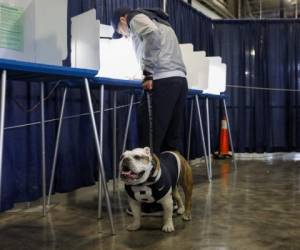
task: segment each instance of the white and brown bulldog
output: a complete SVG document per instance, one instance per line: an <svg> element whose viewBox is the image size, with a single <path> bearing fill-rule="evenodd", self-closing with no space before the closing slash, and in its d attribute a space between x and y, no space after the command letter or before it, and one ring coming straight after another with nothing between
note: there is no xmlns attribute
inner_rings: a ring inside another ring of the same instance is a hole
<svg viewBox="0 0 300 250"><path fill-rule="evenodd" d="M127 151L122 154L120 164L120 175L125 184L125 188L128 194L129 200L129 204L133 214L133 222L126 228L131 231L138 230L141 225L141 202L151 203L156 202L161 204L163 208L163 224L162 231L166 232L170 232L174 231L174 226L172 218L173 212L173 197L178 205L177 213L182 215L183 220L191 220L191 204L193 181L191 168L188 163L180 153L171 151L163 152L158 159L157 155L151 154L150 148L146 147L144 148L137 148L131 151ZM182 186L185 198L184 204L178 190L178 183Z"/></svg>

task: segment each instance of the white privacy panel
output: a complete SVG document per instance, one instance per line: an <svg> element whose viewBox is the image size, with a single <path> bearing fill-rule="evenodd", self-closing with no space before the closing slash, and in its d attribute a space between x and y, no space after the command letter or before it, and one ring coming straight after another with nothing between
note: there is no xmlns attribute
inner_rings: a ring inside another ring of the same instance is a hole
<svg viewBox="0 0 300 250"><path fill-rule="evenodd" d="M198 80L197 81L195 84L197 85L197 89L202 90L207 89L208 87L208 81L209 65L209 61L207 57L205 55L207 54L203 51L197 51L195 52L194 53L195 57L197 57L197 68L196 68Z"/></svg>
<svg viewBox="0 0 300 250"><path fill-rule="evenodd" d="M111 26L105 25L101 25L100 30L100 35L105 38L100 39L100 68L98 76L105 77L128 80L142 80L142 72L139 64L136 57L131 38L111 39L106 39L112 36L113 31Z"/></svg>
<svg viewBox="0 0 300 250"><path fill-rule="evenodd" d="M61 65L63 60L67 57L67 12L68 0L35 0L35 11L36 15L35 22L35 29L36 51L36 62L57 65Z"/></svg>
<svg viewBox="0 0 300 250"><path fill-rule="evenodd" d="M52 64L57 65L61 65L67 54L67 0L0 0L0 57L2 58L18 60L32 62Z"/></svg>
<svg viewBox="0 0 300 250"><path fill-rule="evenodd" d="M186 44L180 44L180 47L183 52L185 52L185 54L189 54L193 52L194 50L193 44L188 43Z"/></svg>
<svg viewBox="0 0 300 250"><path fill-rule="evenodd" d="M226 64L221 63L221 57L208 57L209 61L209 65L208 84L208 88L203 91L204 93L220 95L220 92L224 92L226 89L226 71L227 69Z"/></svg>
<svg viewBox="0 0 300 250"><path fill-rule="evenodd" d="M208 57L208 58L210 62L210 63L217 64L221 64L222 62L222 58L217 56L213 57Z"/></svg>
<svg viewBox="0 0 300 250"><path fill-rule="evenodd" d="M199 81L198 76L198 72L197 67L198 69L197 63L198 65L197 59L199 59L195 55L193 51L193 45L191 44L180 44L180 48L182 53L184 63L186 67L187 75L187 80L189 89L199 89L199 84L197 84Z"/></svg>
<svg viewBox="0 0 300 250"><path fill-rule="evenodd" d="M35 19L35 14L34 1L30 0L0 0L1 9L0 26L1 31L0 54L1 58L18 60L31 62L35 62L35 29L34 25ZM15 46L10 44L17 38L21 44ZM22 12L20 18L15 19L18 11ZM22 26L18 28L18 22ZM20 28L20 31L17 30ZM11 8L10 10L7 8ZM7 22L9 19L9 23Z"/></svg>
<svg viewBox="0 0 300 250"><path fill-rule="evenodd" d="M112 38L112 36L114 32L113 27L109 25L101 24L100 25L100 37L103 38L103 37L108 38Z"/></svg>
<svg viewBox="0 0 300 250"><path fill-rule="evenodd" d="M84 68L89 69L99 70L100 64L99 56L100 50L99 44L100 42L100 22L96 18L96 13L95 8L71 19L71 34L72 38L71 45L71 63L72 67Z"/></svg>
<svg viewBox="0 0 300 250"><path fill-rule="evenodd" d="M180 46L182 53L184 62L186 66L187 70L187 77L188 85L190 89L202 90L203 93L219 95L226 90L226 64L222 63L222 57L206 57L205 51L193 51L193 44L181 44Z"/></svg>

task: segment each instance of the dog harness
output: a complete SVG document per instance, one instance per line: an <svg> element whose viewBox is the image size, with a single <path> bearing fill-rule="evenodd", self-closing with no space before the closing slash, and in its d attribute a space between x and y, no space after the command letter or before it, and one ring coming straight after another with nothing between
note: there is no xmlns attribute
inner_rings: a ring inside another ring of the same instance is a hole
<svg viewBox="0 0 300 250"><path fill-rule="evenodd" d="M177 184L180 173L180 162L178 158L175 153L167 151L161 154L159 158L160 160L160 167L161 173L159 178L153 182L147 182L143 184L137 185L125 185L125 189L131 198L140 202L152 203L153 202L158 201L166 195L171 188L175 188L176 184ZM149 178L154 178L150 176Z"/></svg>

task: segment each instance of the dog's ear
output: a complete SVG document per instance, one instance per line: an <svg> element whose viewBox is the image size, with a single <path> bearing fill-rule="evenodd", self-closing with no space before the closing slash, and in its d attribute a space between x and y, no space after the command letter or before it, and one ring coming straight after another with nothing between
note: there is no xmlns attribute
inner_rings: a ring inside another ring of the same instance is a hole
<svg viewBox="0 0 300 250"><path fill-rule="evenodd" d="M151 149L148 147L144 147L144 150L149 157L151 154Z"/></svg>

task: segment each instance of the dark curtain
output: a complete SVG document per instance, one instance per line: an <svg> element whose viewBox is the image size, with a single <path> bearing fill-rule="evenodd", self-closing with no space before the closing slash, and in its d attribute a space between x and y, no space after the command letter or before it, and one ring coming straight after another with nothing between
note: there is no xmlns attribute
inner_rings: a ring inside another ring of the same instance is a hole
<svg viewBox="0 0 300 250"><path fill-rule="evenodd" d="M121 7L140 8L162 8L163 2L162 0L113 0L115 1L107 0L96 0L96 4L97 16L100 19L101 23L108 24L110 24L110 18L112 14L115 9Z"/></svg>
<svg viewBox="0 0 300 250"><path fill-rule="evenodd" d="M214 26L214 54L222 57L228 68L228 75L227 84L248 87L275 88L284 89L299 89L300 52L299 48L300 36L300 22L296 21L271 21L215 21ZM300 112L299 107L300 93L290 92L239 89L230 87L226 89L229 96L229 105L235 145L238 152L260 152L299 151L300 147L300 135L296 128L300 126Z"/></svg>
<svg viewBox="0 0 300 250"><path fill-rule="evenodd" d="M19 201L29 201L39 198L41 194L40 161L41 150L40 135L40 126L36 126L13 129L6 129L4 133L4 153L3 162L2 185L2 190L1 211L12 207L13 203ZM40 120L40 107L29 113L20 109L19 106L23 107L25 111L39 102L40 84L36 83L14 82L9 81L7 85L7 89L5 121L5 128L26 123L36 122ZM54 136L52 125L47 126L47 147L53 148L52 143L48 141L49 136ZM53 113L53 103L56 99L51 99L52 108L48 109L48 104L46 109ZM19 107L16 103L17 100Z"/></svg>
<svg viewBox="0 0 300 250"><path fill-rule="evenodd" d="M211 20L195 10L188 4L178 0L168 1L167 7L171 22L181 43L193 43L196 50L205 50L209 56L222 56L223 62L227 64L227 85L248 86L256 86L262 88L272 88L299 89L299 28L300 22L296 20L251 20L247 21L233 20ZM300 125L299 112L299 92L288 92L253 90L240 89L227 87L226 95L228 95L229 113L235 147L238 152L258 152L299 151L299 133L297 129ZM220 124L220 118L224 115L218 100L210 100L212 150L216 150L218 146L218 136ZM202 155L201 142L193 140L191 152L192 158ZM200 138L198 121L195 117L192 138ZM186 113L186 136L189 114L189 107ZM202 101L200 107L204 117L205 113ZM205 124L207 120L203 119Z"/></svg>
<svg viewBox="0 0 300 250"><path fill-rule="evenodd" d="M212 51L212 23L210 19L198 11L193 8L188 4L180 0L173 0L167 2L167 11L170 18L170 22L176 33L178 37L180 43L193 43L195 50L204 50L210 55Z"/></svg>

